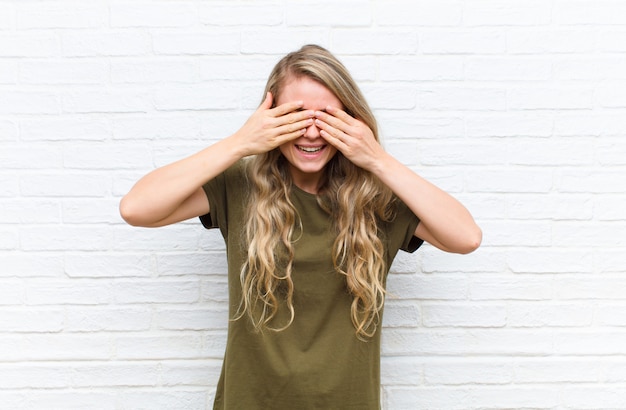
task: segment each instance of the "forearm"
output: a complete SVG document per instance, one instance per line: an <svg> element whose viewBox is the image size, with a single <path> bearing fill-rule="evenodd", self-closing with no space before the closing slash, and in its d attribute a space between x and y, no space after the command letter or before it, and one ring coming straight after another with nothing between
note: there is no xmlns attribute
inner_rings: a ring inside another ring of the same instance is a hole
<svg viewBox="0 0 626 410"><path fill-rule="evenodd" d="M179 210L183 204L207 182L221 173L243 156L234 139L230 137L220 141L199 152L188 157L150 172L138 181L120 203L120 211L124 219L133 225L144 226L156 226L163 225L163 221Z"/></svg>
<svg viewBox="0 0 626 410"><path fill-rule="evenodd" d="M414 172L387 153L386 152L376 164L372 171L407 205L420 220L420 226L417 230L422 232L425 240L446 251L458 253L469 253L478 247L482 238L482 234L468 210L457 200L447 193Z"/></svg>

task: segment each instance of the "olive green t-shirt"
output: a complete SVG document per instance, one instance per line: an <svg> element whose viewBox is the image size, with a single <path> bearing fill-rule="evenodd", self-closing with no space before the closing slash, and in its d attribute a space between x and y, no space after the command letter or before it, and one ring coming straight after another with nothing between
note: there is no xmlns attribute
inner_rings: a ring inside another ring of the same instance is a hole
<svg viewBox="0 0 626 410"><path fill-rule="evenodd" d="M331 230L330 216L318 206L315 196L293 186L291 199L302 220L302 233L294 243L295 253L293 271L295 319L289 327L279 332L268 330L259 333L252 330L248 317L229 321L226 350L222 370L215 397L214 409L278 410L339 409L376 410L380 408L380 325L374 337L366 341L358 339L350 317L352 297L347 290L345 277L334 270L331 253L334 236ZM245 253L242 243L248 185L242 160L204 186L210 206L210 213L200 218L206 228L219 228L225 239L227 248L230 318L235 317L241 299L240 272ZM389 267L398 250L415 251L423 242L413 234L420 220L402 203L398 201L397 217L391 222L381 224L385 237L387 267ZM287 323L289 315L283 308L275 320L276 326Z"/></svg>

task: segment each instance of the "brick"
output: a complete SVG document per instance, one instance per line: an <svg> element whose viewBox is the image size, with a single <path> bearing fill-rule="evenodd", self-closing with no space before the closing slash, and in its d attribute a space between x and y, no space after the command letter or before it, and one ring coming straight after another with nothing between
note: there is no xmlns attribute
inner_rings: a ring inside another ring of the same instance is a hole
<svg viewBox="0 0 626 410"><path fill-rule="evenodd" d="M417 32L404 30L400 31L380 31L353 29L338 29L333 31L332 36L332 48L336 53L352 55L355 54L382 54L386 55L403 54L414 54L417 50Z"/></svg>
<svg viewBox="0 0 626 410"><path fill-rule="evenodd" d="M445 115L433 117L426 116L413 116L401 115L395 112L387 113L383 112L378 115L379 127L385 139L399 138L413 139L418 138L422 139L431 138L438 139L436 138L457 137L464 133L464 128L463 119L457 116L445 116Z"/></svg>
<svg viewBox="0 0 626 410"><path fill-rule="evenodd" d="M198 11L199 19L202 24L213 26L252 26L256 25L265 26L274 26L279 25L284 22L284 9L277 4L266 2L260 4L254 3L239 4L217 3L204 3L198 4Z"/></svg>
<svg viewBox="0 0 626 410"><path fill-rule="evenodd" d="M152 322L152 312L151 308L147 306L133 307L129 306L119 307L109 307L81 305L77 307L65 307L66 313L65 330L71 332L94 332L113 331L117 332L124 331L129 331L134 332L150 330Z"/></svg>
<svg viewBox="0 0 626 410"><path fill-rule="evenodd" d="M538 196L532 194L508 195L506 199L508 213L509 217L513 219L526 220L530 219L537 220L543 219L560 220L589 220L593 218L594 214L594 199L590 194L551 194Z"/></svg>
<svg viewBox="0 0 626 410"><path fill-rule="evenodd" d="M615 83L605 82L596 90L597 94L596 96L599 105L603 107L614 108L626 108L626 102L623 97L623 93L626 88L626 82L617 82Z"/></svg>
<svg viewBox="0 0 626 410"><path fill-rule="evenodd" d="M240 50L242 42L240 38L241 34L234 31L226 30L228 31L219 31L188 33L180 32L156 33L152 36L153 48L155 54L160 55L227 55L237 54Z"/></svg>
<svg viewBox="0 0 626 410"><path fill-rule="evenodd" d="M0 84L16 84L18 76L18 65L16 61L0 61Z"/></svg>
<svg viewBox="0 0 626 410"><path fill-rule="evenodd" d="M26 298L26 292L25 287L22 281L10 280L4 280L4 279L0 281L0 306L20 305L23 304Z"/></svg>
<svg viewBox="0 0 626 410"><path fill-rule="evenodd" d="M552 115L543 115L539 113L530 114L522 112L482 113L474 113L465 120L466 129L465 134L469 137L548 137L553 134L555 120Z"/></svg>
<svg viewBox="0 0 626 410"><path fill-rule="evenodd" d="M424 361L424 381L426 385L454 385L458 386L470 384L491 385L499 385L508 384L513 381L514 367L513 363L506 359L493 359L475 358L459 359L435 358L437 359Z"/></svg>
<svg viewBox="0 0 626 410"><path fill-rule="evenodd" d="M62 222L68 224L84 224L107 223L121 223L122 221L119 211L119 199L108 199L95 202L89 199L78 198L64 200L62 204Z"/></svg>
<svg viewBox="0 0 626 410"><path fill-rule="evenodd" d="M227 262L224 254L221 252L194 252L159 254L156 259L157 271L160 276L206 275L223 274L227 273Z"/></svg>
<svg viewBox="0 0 626 410"><path fill-rule="evenodd" d="M466 4L463 15L463 21L465 25L474 26L532 26L549 24L551 20L551 10L540 0L525 1L521 0L510 1L506 3L500 2L494 2L487 0L475 0Z"/></svg>
<svg viewBox="0 0 626 410"><path fill-rule="evenodd" d="M83 142L69 145L64 148L64 165L66 169L108 170L115 169L134 168L145 169L152 166L152 159L151 152L147 150L144 144L118 142L114 144L97 142Z"/></svg>
<svg viewBox="0 0 626 410"><path fill-rule="evenodd" d="M19 238L17 229L13 228L2 228L0 231L0 250L13 250L18 249L19 245Z"/></svg>
<svg viewBox="0 0 626 410"><path fill-rule="evenodd" d="M415 355L448 356L487 355L493 356L506 355L539 355L551 353L553 349L552 339L545 334L536 330L516 329L493 329L451 330L447 329L425 330L403 329L387 329L382 348L385 355Z"/></svg>
<svg viewBox="0 0 626 410"><path fill-rule="evenodd" d="M470 170L466 176L466 181L467 189L471 192L479 192L484 193L489 192L494 193L498 192L503 193L546 193L552 191L553 179L551 170L547 169L522 169L510 167L506 169L499 169L497 173L487 170Z"/></svg>
<svg viewBox="0 0 626 410"><path fill-rule="evenodd" d="M48 223L60 223L60 207L58 202L46 200L32 200L12 199L7 201L0 201L0 222L8 224Z"/></svg>
<svg viewBox="0 0 626 410"><path fill-rule="evenodd" d="M221 305L225 305L229 301L228 292L228 279L225 271L224 274L211 276L210 278L201 280L201 303L214 302Z"/></svg>
<svg viewBox="0 0 626 410"><path fill-rule="evenodd" d="M188 27L196 25L198 21L196 7L191 2L178 2L174 3L164 2L155 2L151 3L117 3L110 5L110 25L113 27L178 27Z"/></svg>
<svg viewBox="0 0 626 410"><path fill-rule="evenodd" d="M463 62L457 56L426 57L422 56L416 57L395 57L381 56L380 60L380 79L383 81L444 81L448 80L453 81L463 79Z"/></svg>
<svg viewBox="0 0 626 410"><path fill-rule="evenodd" d="M0 270L0 277L4 277L8 278L13 277L44 277L57 278L63 275L64 271L64 260L62 255L42 253L43 254L34 254L30 252L19 252L15 253L0 253L0 266L2 266L2 270Z"/></svg>
<svg viewBox="0 0 626 410"><path fill-rule="evenodd" d="M362 92L373 110L380 109L403 110L407 110L416 108L417 90L407 87L397 85L391 86L373 86L367 85L362 88Z"/></svg>
<svg viewBox="0 0 626 410"><path fill-rule="evenodd" d="M108 254L110 253L98 254L90 253L89 255L75 254L70 254L65 257L65 271L68 276L74 278L96 278L119 277L149 277L153 274L154 266L153 259L150 255Z"/></svg>
<svg viewBox="0 0 626 410"><path fill-rule="evenodd" d="M447 29L445 30L430 30L418 32L418 37L419 49L421 53L428 54L500 54L505 52L507 41L507 37L504 31L490 29L486 30L482 29L462 30Z"/></svg>
<svg viewBox="0 0 626 410"><path fill-rule="evenodd" d="M40 390L31 392L28 401L31 408L61 408L69 410L78 410L87 408L95 410L115 410L117 407L116 403L118 399L116 393L112 392L84 391L65 390L53 391Z"/></svg>
<svg viewBox="0 0 626 410"><path fill-rule="evenodd" d="M138 30L128 31L90 31L86 32L82 31L72 31L60 33L62 55L68 57L120 56L131 56L146 55L151 51L152 43L150 33Z"/></svg>
<svg viewBox="0 0 626 410"><path fill-rule="evenodd" d="M170 359L188 359L201 357L201 339L199 335L195 334L186 334L179 332L175 335L164 334L158 335L143 334L139 335L117 335L114 340L116 354L115 357L118 360L138 359L142 360L153 359L159 360Z"/></svg>
<svg viewBox="0 0 626 410"><path fill-rule="evenodd" d="M418 358L412 358L399 356L395 357L383 356L381 359L381 384L384 386L391 386L395 384L405 384L416 385L421 383L424 365L422 360Z"/></svg>
<svg viewBox="0 0 626 410"><path fill-rule="evenodd" d="M422 305L423 325L428 328L451 327L478 327L495 328L504 327L507 323L507 313L506 306L499 304L491 304L487 305L483 304L440 304L428 303Z"/></svg>
<svg viewBox="0 0 626 410"><path fill-rule="evenodd" d="M200 79L210 81L219 80L239 80L243 79L252 80L265 80L268 76L276 62L274 58L245 56L228 56L224 57L220 56L213 56L209 57L203 57L200 61Z"/></svg>
<svg viewBox="0 0 626 410"><path fill-rule="evenodd" d="M114 139L119 140L125 140L166 139L164 140L172 139L176 140L187 139L198 139L201 135L200 121L197 116L188 114L184 115L168 116L162 114L158 116L146 115L142 115L135 117L121 117L116 119L112 125L112 134Z"/></svg>
<svg viewBox="0 0 626 410"><path fill-rule="evenodd" d="M57 174L51 173L46 175L40 174L23 175L20 179L20 191L24 196L31 197L101 197L110 191L110 177L106 175L68 174Z"/></svg>
<svg viewBox="0 0 626 410"><path fill-rule="evenodd" d="M112 241L113 235L110 229L104 226L98 227L58 225L54 226L30 227L21 229L20 245L23 250L34 251L66 251L70 250L83 251L87 250L91 251L107 249L112 245Z"/></svg>
<svg viewBox="0 0 626 410"><path fill-rule="evenodd" d="M50 118L40 117L35 120L26 119L20 122L20 139L28 141L57 141L70 140L74 141L81 140L103 140L109 138L111 131L109 122L102 119L93 118L87 119L78 117L62 118Z"/></svg>
<svg viewBox="0 0 626 410"><path fill-rule="evenodd" d="M214 375L219 374L221 367L221 360L190 360L186 361L172 360L161 363L161 379L164 386L178 386L182 385L189 386L207 386L214 387Z"/></svg>
<svg viewBox="0 0 626 410"><path fill-rule="evenodd" d="M568 407L587 408L620 408L626 400L626 392L622 389L616 389L610 386L579 386L576 388L568 387L563 390L563 405Z"/></svg>
<svg viewBox="0 0 626 410"><path fill-rule="evenodd" d="M514 368L515 376L515 382L520 383L577 383L586 382L588 383L597 382L601 374L602 364L597 359L591 360L582 358L578 359L552 357L554 358L530 359L522 360L515 364Z"/></svg>
<svg viewBox="0 0 626 410"><path fill-rule="evenodd" d="M335 27L350 27L369 26L372 21L372 13L370 3L364 0L356 1L351 0L342 2L326 1L310 1L300 2L294 7L286 7L285 20L287 26L312 26L329 25Z"/></svg>
<svg viewBox="0 0 626 410"><path fill-rule="evenodd" d="M570 29L572 28L548 29L533 27L529 28L507 30L506 35L507 44L506 48L509 53L518 54L542 54L546 53L553 54L586 53L593 52L595 48L594 31L584 28Z"/></svg>
<svg viewBox="0 0 626 410"><path fill-rule="evenodd" d="M52 32L18 32L14 33L4 33L0 38L0 57L46 57L58 55L60 50L60 46L56 35Z"/></svg>
<svg viewBox="0 0 626 410"><path fill-rule="evenodd" d="M150 60L143 59L139 60L117 60L111 63L111 79L113 83L160 83L179 82L184 83L197 82L199 78L197 65L194 61L178 59L174 60L164 60L160 59Z"/></svg>
<svg viewBox="0 0 626 410"><path fill-rule="evenodd" d="M424 0L417 1L397 0L375 4L375 24L379 26L409 26L413 27L418 26L434 27L439 26L456 26L460 24L462 20L462 2L454 0L448 0L440 1L434 4Z"/></svg>
<svg viewBox="0 0 626 410"><path fill-rule="evenodd" d="M15 114L59 114L61 106L59 97L53 93L47 92L11 91L3 92L3 97L0 101L0 115Z"/></svg>
<svg viewBox="0 0 626 410"><path fill-rule="evenodd" d="M5 333L53 333L62 331L64 327L64 311L61 309L35 309L29 308L28 310L20 309L4 309L0 310L0 332Z"/></svg>
<svg viewBox="0 0 626 410"><path fill-rule="evenodd" d="M86 387L90 388L103 387L134 387L155 386L158 384L159 368L158 364L152 363L104 363L102 364L86 364L76 368L73 372L72 383L73 387Z"/></svg>
<svg viewBox="0 0 626 410"><path fill-rule="evenodd" d="M111 358L111 342L110 337L101 335L59 334L32 334L25 337L20 337L12 336L4 338L2 345L3 349L0 349L0 358L6 360L7 356L13 360L28 362L29 361L61 361L84 360L106 360Z"/></svg>
<svg viewBox="0 0 626 410"><path fill-rule="evenodd" d="M239 100L239 89L224 85L194 86L184 86L159 87L155 92L154 99L154 103L157 110L162 111L191 110L226 110L238 108Z"/></svg>
<svg viewBox="0 0 626 410"><path fill-rule="evenodd" d="M520 249L508 251L507 260L509 268L516 273L546 274L559 273L583 273L592 271L594 264L593 252L589 250L573 249L559 249L548 248L544 249ZM584 240L580 246L585 245Z"/></svg>
<svg viewBox="0 0 626 410"><path fill-rule="evenodd" d="M107 82L109 77L109 66L107 62L103 61L63 60L65 61L45 60L37 61L25 61L20 63L19 68L19 80L21 84L101 84Z"/></svg>
<svg viewBox="0 0 626 410"><path fill-rule="evenodd" d="M586 327L590 326L593 320L593 307L588 305L571 303L565 304L526 303L509 304L507 311L507 325L513 327L549 327L553 328L564 327Z"/></svg>
<svg viewBox="0 0 626 410"><path fill-rule="evenodd" d="M524 57L515 57L509 56L505 57L487 56L489 57L477 56L472 56L467 58L464 66L465 79L472 81L547 81L551 79L553 74L553 62L546 58Z"/></svg>
<svg viewBox="0 0 626 410"><path fill-rule="evenodd" d="M603 329L586 329L582 330L562 331L555 334L554 339L554 352L560 355L598 355L602 356L609 355L623 355L626 348L626 332L622 329L613 329L609 330Z"/></svg>
<svg viewBox="0 0 626 410"><path fill-rule="evenodd" d="M623 172L604 170L595 170L591 167L573 170L564 169L556 176L556 186L558 191L568 193L613 193L618 194L623 193L623 187L626 180L626 176Z"/></svg>
<svg viewBox="0 0 626 410"><path fill-rule="evenodd" d="M59 305L63 304L74 305L92 305L105 304L110 302L112 298L112 289L110 285L98 282L79 280L64 280L30 281L27 285L27 304L32 305Z"/></svg>
<svg viewBox="0 0 626 410"><path fill-rule="evenodd" d="M465 299L468 294L469 281L466 277L458 275L447 275L444 277L432 277L428 275L397 275L390 279L388 285L388 297L392 298L411 299L425 299L448 300Z"/></svg>
<svg viewBox="0 0 626 410"><path fill-rule="evenodd" d="M96 28L105 26L108 15L107 8L104 4L86 4L74 3L69 8L67 4L62 3L54 4L56 3L31 4L27 3L25 4L20 4L17 10L17 25L18 29L57 29Z"/></svg>
<svg viewBox="0 0 626 410"><path fill-rule="evenodd" d="M602 0L593 3L593 7L589 7L592 3L587 0L568 1L566 0L558 0L555 4L555 22L560 25L565 25L612 24L622 24L626 23L626 5L620 1L610 0Z"/></svg>
<svg viewBox="0 0 626 410"><path fill-rule="evenodd" d="M15 21L16 15L15 4L0 4L0 29L14 29L16 25Z"/></svg>
<svg viewBox="0 0 626 410"><path fill-rule="evenodd" d="M17 364L4 364L0 365L0 384L5 389L28 389L34 386L41 388L58 388L69 387L71 382L71 369L69 366L44 364L21 363Z"/></svg>
<svg viewBox="0 0 626 410"><path fill-rule="evenodd" d="M553 245L560 246L578 246L591 243L595 246L622 246L626 245L626 238L619 235L614 235L614 233L626 228L626 223L600 222L592 224L583 222L557 222L553 224Z"/></svg>
<svg viewBox="0 0 626 410"><path fill-rule="evenodd" d="M0 142L13 142L17 140L18 132L17 126L14 122L7 120L0 120Z"/></svg>
<svg viewBox="0 0 626 410"><path fill-rule="evenodd" d="M586 300L593 299L618 300L623 299L623 290L626 285L626 278L620 277L619 274L604 274L600 282L595 276L587 275L565 275L556 277L553 282L554 294L555 298L566 300Z"/></svg>
<svg viewBox="0 0 626 410"><path fill-rule="evenodd" d="M589 109L593 108L593 90L588 88L578 87L543 88L537 87L530 90L526 87L522 88L514 88L510 90L507 95L507 100L509 108L513 110L531 110L554 109Z"/></svg>
<svg viewBox="0 0 626 410"><path fill-rule="evenodd" d="M199 285L197 281L183 280L172 281L172 280L138 279L133 281L125 280L121 280L114 283L111 288L114 302L118 304L164 303L179 304L193 303L199 300Z"/></svg>
<svg viewBox="0 0 626 410"><path fill-rule="evenodd" d="M552 278L547 275L543 276L539 275L527 275L515 274L517 275L479 276L475 276L472 278L469 290L469 296L471 300L481 301L488 300L530 300L528 301L550 299L553 293L551 283Z"/></svg>
<svg viewBox="0 0 626 410"><path fill-rule="evenodd" d="M227 310L219 309L204 308L200 309L179 308L177 309L158 309L155 313L155 325L157 329L166 330L199 330L222 329L226 329L228 322L228 314Z"/></svg>
<svg viewBox="0 0 626 410"><path fill-rule="evenodd" d="M305 44L317 44L324 47L329 47L329 33L327 29L323 29L295 28L297 29L247 30L241 31L241 52L244 54L270 54L282 56L287 53L298 49Z"/></svg>
<svg viewBox="0 0 626 410"><path fill-rule="evenodd" d="M60 168L62 161L62 154L59 147L51 147L39 144L15 144L1 143L0 160L6 169L23 169Z"/></svg>
<svg viewBox="0 0 626 410"><path fill-rule="evenodd" d="M148 392L142 391L137 391L125 390L119 394L119 401L132 408L140 408L148 403L156 409L185 410L203 410L209 407L206 392L197 390L189 391L172 391L159 389Z"/></svg>
<svg viewBox="0 0 626 410"><path fill-rule="evenodd" d="M392 298L387 298L385 305L385 308L383 320L383 327L387 328L400 327L413 327L418 326L421 322L421 316L419 307L414 304L403 303Z"/></svg>
<svg viewBox="0 0 626 410"><path fill-rule="evenodd" d="M76 89L76 91L64 95L62 104L64 112L69 113L132 113L137 112L141 113L149 111L152 105L150 96L145 91L132 89L117 88L104 90L91 91Z"/></svg>
<svg viewBox="0 0 626 410"><path fill-rule="evenodd" d="M456 110L465 111L503 111L506 107L506 94L505 90L489 87L473 88L454 86L456 87L436 86L418 89L418 107L423 110L452 111Z"/></svg>
<svg viewBox="0 0 626 410"><path fill-rule="evenodd" d="M509 254L505 251L500 249L490 249L483 247L469 255L449 254L434 248L430 249L420 249L422 256L419 266L420 271L426 273L455 273L466 272L483 273L492 272L494 273L501 272L506 269L507 263L510 258Z"/></svg>

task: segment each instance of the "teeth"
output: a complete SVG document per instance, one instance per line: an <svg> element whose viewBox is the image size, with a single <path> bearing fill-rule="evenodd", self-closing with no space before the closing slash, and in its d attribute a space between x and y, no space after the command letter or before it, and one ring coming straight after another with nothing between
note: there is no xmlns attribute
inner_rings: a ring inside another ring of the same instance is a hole
<svg viewBox="0 0 626 410"><path fill-rule="evenodd" d="M323 148L321 147L308 147L298 146L298 149L304 152L310 153L314 153L319 151Z"/></svg>

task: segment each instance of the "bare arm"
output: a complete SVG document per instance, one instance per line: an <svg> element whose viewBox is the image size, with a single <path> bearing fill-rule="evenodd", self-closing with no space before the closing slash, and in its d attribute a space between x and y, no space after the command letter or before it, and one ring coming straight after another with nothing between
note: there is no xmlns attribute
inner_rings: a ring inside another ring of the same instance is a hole
<svg viewBox="0 0 626 410"><path fill-rule="evenodd" d="M296 111L302 107L302 102L287 103L272 109L272 96L268 93L266 99L242 127L234 134L189 157L157 169L140 179L120 202L120 213L124 220L133 226L154 227L163 226L205 214L210 211L208 201L201 187L240 159L246 156L270 151L283 143L300 136L306 127L311 124L312 111Z"/></svg>
<svg viewBox="0 0 626 410"><path fill-rule="evenodd" d="M322 130L321 135L338 149L350 160L357 165L372 172L396 194L413 212L421 220L415 232L416 236L445 251L457 253L470 253L480 245L482 238L482 232L467 209L453 197L421 177L387 153L383 149L375 139L371 130L363 123L337 108L327 107L327 113L316 111L317 124Z"/></svg>

